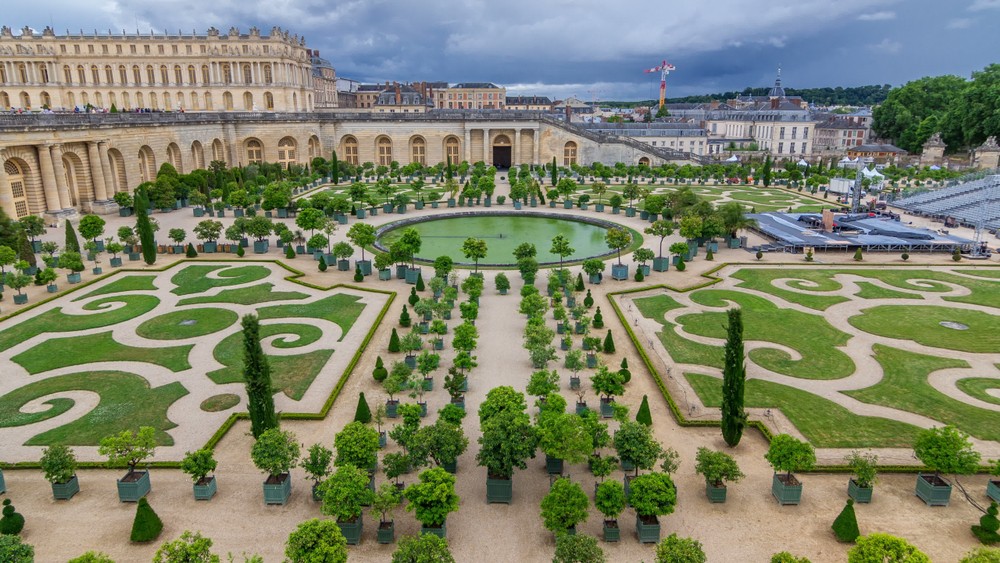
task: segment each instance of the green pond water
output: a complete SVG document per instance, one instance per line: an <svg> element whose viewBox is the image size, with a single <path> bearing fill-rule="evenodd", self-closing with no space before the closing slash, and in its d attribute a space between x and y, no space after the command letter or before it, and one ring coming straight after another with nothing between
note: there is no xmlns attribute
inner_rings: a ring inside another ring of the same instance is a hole
<svg viewBox="0 0 1000 563"><path fill-rule="evenodd" d="M442 255L447 255L457 262L472 262L465 258L461 251L462 244L469 237L484 239L487 245L487 256L479 263L515 263L513 251L522 242L534 243L538 252L536 259L540 262L559 262L559 257L550 253L551 241L555 236L561 234L569 239L575 252L566 260L576 260L609 252L604 239L606 228L576 221L519 215L507 216L475 216L446 218L409 225L420 233L422 242L418 257L431 260ZM385 233L378 239L386 249L401 236L405 226Z"/></svg>

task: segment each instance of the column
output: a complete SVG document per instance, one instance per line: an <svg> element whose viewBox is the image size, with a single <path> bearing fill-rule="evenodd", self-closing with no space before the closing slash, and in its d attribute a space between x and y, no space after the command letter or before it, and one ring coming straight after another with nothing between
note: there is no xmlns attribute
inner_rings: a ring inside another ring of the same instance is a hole
<svg viewBox="0 0 1000 563"><path fill-rule="evenodd" d="M69 191L66 181L65 172L61 156L61 145L50 145L49 148L51 155L51 159L59 201L60 209L68 209L72 207Z"/></svg>
<svg viewBox="0 0 1000 563"><path fill-rule="evenodd" d="M88 141L88 155L90 162L92 178L92 182L94 187L94 196L96 201L106 201L108 198L108 193L106 185L104 173L101 165L98 144L96 141Z"/></svg>
<svg viewBox="0 0 1000 563"><path fill-rule="evenodd" d="M471 131L466 127L464 134L464 160L471 164L472 160L471 153Z"/></svg>
<svg viewBox="0 0 1000 563"><path fill-rule="evenodd" d="M533 165L538 165L540 162L539 131L536 128L533 132Z"/></svg>
<svg viewBox="0 0 1000 563"><path fill-rule="evenodd" d="M0 207L6 215L12 219L17 219L17 215L14 206L12 192L4 170L2 166L0 166ZM0 147L0 151L2 151L4 147Z"/></svg>
<svg viewBox="0 0 1000 563"><path fill-rule="evenodd" d="M491 132L489 128L484 129L483 152L483 160L487 166L492 165L492 159Z"/></svg>
<svg viewBox="0 0 1000 563"><path fill-rule="evenodd" d="M47 144L37 147L41 176L47 211L55 213L61 209L50 149L51 144Z"/></svg>
<svg viewBox="0 0 1000 563"><path fill-rule="evenodd" d="M515 166L521 163L521 129L514 129L514 145L511 166Z"/></svg>
<svg viewBox="0 0 1000 563"><path fill-rule="evenodd" d="M98 148L99 160L105 182L106 194L110 200L115 192L115 182L113 178L108 151L108 146L109 140L103 140L98 142ZM120 186L118 191L127 191L127 186Z"/></svg>

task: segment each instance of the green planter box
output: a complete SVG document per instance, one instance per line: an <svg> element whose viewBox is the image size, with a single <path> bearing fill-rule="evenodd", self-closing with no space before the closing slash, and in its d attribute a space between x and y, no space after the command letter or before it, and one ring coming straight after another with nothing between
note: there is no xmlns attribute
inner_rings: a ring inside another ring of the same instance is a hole
<svg viewBox="0 0 1000 563"><path fill-rule="evenodd" d="M652 269L659 272L668 271L670 263L670 259L665 257L659 257L653 259Z"/></svg>
<svg viewBox="0 0 1000 563"><path fill-rule="evenodd" d="M138 479L127 481L120 479L117 482L118 493L120 502L136 502L150 492L151 488L150 483L150 479L148 471L136 471L133 475L139 475ZM126 478L131 476L126 474Z"/></svg>
<svg viewBox="0 0 1000 563"><path fill-rule="evenodd" d="M992 480L988 482L987 489L987 496L993 500L993 501L1000 502L1000 481L994 481Z"/></svg>
<svg viewBox="0 0 1000 563"><path fill-rule="evenodd" d="M587 365L588 369L592 369L597 367L597 359L596 354L588 353L587 356ZM603 406L602 411L603 413Z"/></svg>
<svg viewBox="0 0 1000 563"><path fill-rule="evenodd" d="M585 402L577 402L576 404L575 411L577 415L583 415L588 409L587 403ZM577 390L579 387L577 385Z"/></svg>
<svg viewBox="0 0 1000 563"><path fill-rule="evenodd" d="M266 505L285 505L291 493L292 481L289 473L284 473L276 476L278 483L273 484L269 484L265 481L263 484L264 500Z"/></svg>
<svg viewBox="0 0 1000 563"><path fill-rule="evenodd" d="M431 526L421 525L421 534L433 534L443 539L446 537L446 521L439 526Z"/></svg>
<svg viewBox="0 0 1000 563"><path fill-rule="evenodd" d="M383 207L383 212L388 213L392 213L394 209L393 205L388 203L384 203L382 207Z"/></svg>
<svg viewBox="0 0 1000 563"><path fill-rule="evenodd" d="M363 513L357 516L354 522L344 522L338 519L337 524L346 540L347 545L360 545L363 528Z"/></svg>
<svg viewBox="0 0 1000 563"><path fill-rule="evenodd" d="M408 268L404 265L397 265L396 268L396 276L395 274L396 279L405 279Z"/></svg>
<svg viewBox="0 0 1000 563"><path fill-rule="evenodd" d="M422 201L418 201L414 203L414 208L418 210L422 210L424 207L424 202Z"/></svg>
<svg viewBox="0 0 1000 563"><path fill-rule="evenodd" d="M0 493L5 493L6 491L5 481L2 470L0 470Z"/></svg>
<svg viewBox="0 0 1000 563"><path fill-rule="evenodd" d="M394 520L389 522L380 522L377 531L377 540L379 544L390 544L394 542Z"/></svg>
<svg viewBox="0 0 1000 563"><path fill-rule="evenodd" d="M601 398L600 401L600 411L603 418L609 418L613 415L614 411L614 403L613 399ZM596 366L596 357L595 359L595 368Z"/></svg>
<svg viewBox="0 0 1000 563"><path fill-rule="evenodd" d="M123 259L115 257L117 258L112 258L108 261L110 261L110 266L114 268L121 267L122 265L122 260Z"/></svg>
<svg viewBox="0 0 1000 563"><path fill-rule="evenodd" d="M128 217L132 215L132 209L130 208L121 208L120 206L119 211L119 216L122 217Z"/></svg>
<svg viewBox="0 0 1000 563"><path fill-rule="evenodd" d="M70 273L72 274L67 274L67 279L68 283L73 284L81 283L81 274L79 273Z"/></svg>
<svg viewBox="0 0 1000 563"><path fill-rule="evenodd" d="M217 491L217 479L213 476L209 477L206 477L204 483L199 485L198 482L193 484L193 492L195 500L208 500L210 501Z"/></svg>
<svg viewBox="0 0 1000 563"><path fill-rule="evenodd" d="M802 487L801 481L798 485L787 485L779 479L779 474L774 473L772 483L772 494L777 500L781 506L788 505L797 505L801 503Z"/></svg>
<svg viewBox="0 0 1000 563"><path fill-rule="evenodd" d="M573 207L573 203L571 200L567 200L563 202L563 205L564 209L572 209Z"/></svg>
<svg viewBox="0 0 1000 563"><path fill-rule="evenodd" d="M616 542L620 541L620 529L618 526L617 520L603 520L603 528L604 540L607 542Z"/></svg>
<svg viewBox="0 0 1000 563"><path fill-rule="evenodd" d="M515 200L514 205L515 210L521 210L522 208L522 202L518 201L516 201Z"/></svg>
<svg viewBox="0 0 1000 563"><path fill-rule="evenodd" d="M203 217L206 211L202 208L194 208L193 211L193 216L196 217Z"/></svg>
<svg viewBox="0 0 1000 563"><path fill-rule="evenodd" d="M269 240L263 240L261 241L254 241L253 246L254 244L254 252L258 254L263 254L268 252L269 248Z"/></svg>
<svg viewBox="0 0 1000 563"><path fill-rule="evenodd" d="M13 296L15 305L22 305L28 303L28 295L24 294L16 294Z"/></svg>
<svg viewBox="0 0 1000 563"><path fill-rule="evenodd" d="M234 217L237 218L244 217L244 210L242 209L234 209Z"/></svg>
<svg viewBox="0 0 1000 563"><path fill-rule="evenodd" d="M439 208L439 202L435 201L433 202L431 202L431 206L434 210L435 209Z"/></svg>
<svg viewBox="0 0 1000 563"><path fill-rule="evenodd" d="M398 401L386 401L386 416L389 418L397 418L398 416L397 410L398 406Z"/></svg>
<svg viewBox="0 0 1000 563"><path fill-rule="evenodd" d="M634 471L635 468L633 463L629 460L625 459L621 459L621 466L623 471L627 472Z"/></svg>
<svg viewBox="0 0 1000 563"><path fill-rule="evenodd" d="M412 369L416 369L416 356L408 356L404 358L404 363L409 367Z"/></svg>
<svg viewBox="0 0 1000 563"><path fill-rule="evenodd" d="M727 490L726 486L716 487L710 482L706 480L706 495L711 503L725 503Z"/></svg>
<svg viewBox="0 0 1000 563"><path fill-rule="evenodd" d="M367 276L372 274L372 262L369 260L356 260L355 263L356 268L360 268L362 275Z"/></svg>
<svg viewBox="0 0 1000 563"><path fill-rule="evenodd" d="M350 271L350 261L348 260L338 260L337 263L338 271Z"/></svg>
<svg viewBox="0 0 1000 563"><path fill-rule="evenodd" d="M537 199L533 198L532 197L529 201L529 206L532 207L537 207L538 203Z"/></svg>
<svg viewBox="0 0 1000 563"><path fill-rule="evenodd" d="M595 204L595 211L600 212L604 212L605 205L604 204L598 203L599 204Z"/></svg>
<svg viewBox="0 0 1000 563"><path fill-rule="evenodd" d="M619 265L614 263L612 266L612 278L619 281L628 279L628 275L629 269L628 265L623 264Z"/></svg>
<svg viewBox="0 0 1000 563"><path fill-rule="evenodd" d="M556 458L551 457L546 454L545 458L546 464L546 469L547 473L552 474L557 474L561 475L563 471L563 466L564 464L562 459Z"/></svg>
<svg viewBox="0 0 1000 563"><path fill-rule="evenodd" d="M612 213L615 214L620 214L620 208L618 207L612 207Z"/></svg>
<svg viewBox="0 0 1000 563"><path fill-rule="evenodd" d="M407 268L405 271L405 282L408 284L416 284L421 272L421 268Z"/></svg>
<svg viewBox="0 0 1000 563"><path fill-rule="evenodd" d="M602 282L602 278L603 276L600 273L596 274L589 275L589 282L596 285L601 283Z"/></svg>
<svg viewBox="0 0 1000 563"><path fill-rule="evenodd" d="M321 502L322 498L319 493L320 487L320 483L314 483L311 488L311 494L313 502Z"/></svg>
<svg viewBox="0 0 1000 563"><path fill-rule="evenodd" d="M338 224L348 224L348 215L344 214L342 214L337 217Z"/></svg>
<svg viewBox="0 0 1000 563"><path fill-rule="evenodd" d="M639 266L643 272L643 276L645 277L650 275L650 266L648 265L643 264Z"/></svg>
<svg viewBox="0 0 1000 563"><path fill-rule="evenodd" d="M642 517L636 515L636 533L639 539L640 543L658 543L660 540L660 524L657 518L653 517L652 521L656 523L644 523Z"/></svg>
<svg viewBox="0 0 1000 563"><path fill-rule="evenodd" d="M50 293L57 293L58 291L58 286L55 284L49 284L51 285L47 285L47 292Z"/></svg>
<svg viewBox="0 0 1000 563"><path fill-rule="evenodd" d="M130 261L138 261L142 259L140 253L138 252L129 252L128 255Z"/></svg>
<svg viewBox="0 0 1000 563"><path fill-rule="evenodd" d="M384 449L386 447L387 443L387 432L382 430L379 434L379 447L380 449Z"/></svg>
<svg viewBox="0 0 1000 563"><path fill-rule="evenodd" d="M848 495L857 503L871 503L873 492L873 487L863 488L857 485L856 481L850 478L848 486Z"/></svg>
<svg viewBox="0 0 1000 563"><path fill-rule="evenodd" d="M392 273L391 269L382 269L384 270L379 270L378 274L379 280L383 281L387 281L392 279Z"/></svg>
<svg viewBox="0 0 1000 563"><path fill-rule="evenodd" d="M640 212L640 219L643 220L648 220L650 215L647 211L643 210L641 211Z"/></svg>
<svg viewBox="0 0 1000 563"><path fill-rule="evenodd" d="M279 208L275 211L277 212L277 217L280 218L287 218L288 216L288 212L287 208Z"/></svg>
<svg viewBox="0 0 1000 563"><path fill-rule="evenodd" d="M447 201L447 207L452 208L456 207L456 200L453 198L449 198Z"/></svg>
<svg viewBox="0 0 1000 563"><path fill-rule="evenodd" d="M627 209L626 207L626 217L635 217L636 213L636 209L632 207L628 207Z"/></svg>
<svg viewBox="0 0 1000 563"><path fill-rule="evenodd" d="M357 209L357 217L358 219L362 219L366 218L366 210L362 208L358 208L360 209Z"/></svg>
<svg viewBox="0 0 1000 563"><path fill-rule="evenodd" d="M437 350L443 350L444 345L444 341L443 338L439 338L434 341L434 349Z"/></svg>
<svg viewBox="0 0 1000 563"><path fill-rule="evenodd" d="M78 478L75 474L67 483L51 483L54 500L70 500L80 490Z"/></svg>
<svg viewBox="0 0 1000 563"><path fill-rule="evenodd" d="M493 479L488 476L487 481L487 503L501 503L512 504L512 477L505 479Z"/></svg>
<svg viewBox="0 0 1000 563"><path fill-rule="evenodd" d="M915 494L929 506L949 506L950 498L952 488L952 484L943 478L939 477L936 478L939 482L945 484L936 484L927 479L935 479L935 475L927 474L919 474L918 476Z"/></svg>

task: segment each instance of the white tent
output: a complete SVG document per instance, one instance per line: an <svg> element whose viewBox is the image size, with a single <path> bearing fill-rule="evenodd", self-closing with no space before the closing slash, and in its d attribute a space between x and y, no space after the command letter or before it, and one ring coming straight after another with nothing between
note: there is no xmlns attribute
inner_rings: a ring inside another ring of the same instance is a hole
<svg viewBox="0 0 1000 563"><path fill-rule="evenodd" d="M738 162L739 160L739 159L736 155L732 155L730 158L726 159L726 162Z"/></svg>
<svg viewBox="0 0 1000 563"><path fill-rule="evenodd" d="M867 167L862 170L863 175L868 178L884 178L885 176L877 170L867 168Z"/></svg>
<svg viewBox="0 0 1000 563"><path fill-rule="evenodd" d="M809 166L809 163L803 159L799 159L801 160L796 164L799 166Z"/></svg>
<svg viewBox="0 0 1000 563"><path fill-rule="evenodd" d="M938 170L942 170L941 169L940 167L936 165L932 165L931 167L930 165L930 170L934 171Z"/></svg>

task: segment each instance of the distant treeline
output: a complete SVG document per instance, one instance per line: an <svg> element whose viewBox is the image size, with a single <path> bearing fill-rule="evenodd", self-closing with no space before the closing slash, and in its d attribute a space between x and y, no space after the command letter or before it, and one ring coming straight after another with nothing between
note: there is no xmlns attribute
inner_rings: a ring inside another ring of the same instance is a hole
<svg viewBox="0 0 1000 563"><path fill-rule="evenodd" d="M808 102L820 105L874 106L881 103L887 98L891 85L886 84L855 87L817 88L798 89L794 88L785 88L786 95L790 97L801 97ZM755 95L762 96L769 94L771 87L754 88L748 87L741 92L729 91L728 92L666 99L666 103L702 103L714 100L723 101L741 96ZM630 108L655 105L659 100L646 100L627 102L599 102L601 106L621 108Z"/></svg>

